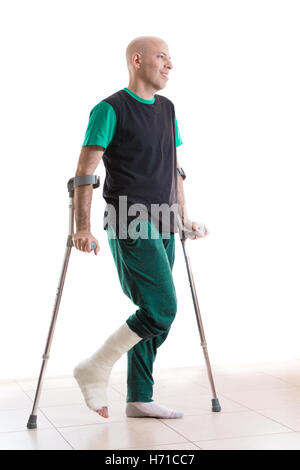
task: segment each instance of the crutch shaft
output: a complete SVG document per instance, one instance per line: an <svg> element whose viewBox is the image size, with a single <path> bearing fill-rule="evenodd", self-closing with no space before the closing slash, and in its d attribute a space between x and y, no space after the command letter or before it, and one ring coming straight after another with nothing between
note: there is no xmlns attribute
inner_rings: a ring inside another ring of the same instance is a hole
<svg viewBox="0 0 300 470"><path fill-rule="evenodd" d="M221 410L216 393L210 362L208 353L207 344L205 336L203 324L200 311L197 295L189 257L186 251L185 242L184 236L181 240L188 274L189 282L191 290L196 316L200 337L201 343L206 364L207 371L213 397L213 411L219 411Z"/></svg>
<svg viewBox="0 0 300 470"><path fill-rule="evenodd" d="M53 312L46 344L45 350L43 356L42 355L43 360L41 368L36 391L34 401L32 412L27 423L27 427L31 429L36 427L37 413L40 397L44 375L49 357L50 351L56 323L58 313L63 290L65 279L70 257L71 250L73 245L72 238L74 223L74 212L73 197L69 197L69 231L66 246L65 254L62 268L58 286L56 294Z"/></svg>
<svg viewBox="0 0 300 470"><path fill-rule="evenodd" d="M185 258L186 260L188 274L189 280L196 316L198 327L199 332L204 355L207 367L208 374L212 390L213 396L216 399L216 393L212 374L211 367L208 354L207 344L205 336L203 324L200 311L195 285L188 254L187 254L184 245Z"/></svg>
<svg viewBox="0 0 300 470"><path fill-rule="evenodd" d="M44 375L49 357L52 342L56 323L58 313L62 295L65 279L69 261L72 246L67 246L66 248L64 260L59 282L57 290L53 312L50 326L45 349L43 356L43 360L37 386L31 417L37 415L37 412Z"/></svg>

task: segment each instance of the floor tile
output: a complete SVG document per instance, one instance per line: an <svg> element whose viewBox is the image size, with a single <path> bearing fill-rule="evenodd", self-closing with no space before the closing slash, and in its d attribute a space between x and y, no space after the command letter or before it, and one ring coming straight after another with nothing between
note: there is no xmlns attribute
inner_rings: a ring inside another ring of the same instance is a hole
<svg viewBox="0 0 300 470"><path fill-rule="evenodd" d="M69 404L77 404L84 403L84 399L79 387L73 387L69 388L62 388L48 389L42 390L39 405L40 407L55 406ZM118 400L123 401L124 397L120 393L110 387L108 390L108 398L114 400ZM33 399L35 395L35 391L32 390L25 392Z"/></svg>
<svg viewBox="0 0 300 470"><path fill-rule="evenodd" d="M51 430L42 430L39 429L35 430L28 430L24 432L0 433L0 449L3 450L72 450L71 446L63 439L59 432L53 429Z"/></svg>
<svg viewBox="0 0 300 470"><path fill-rule="evenodd" d="M252 365L252 368L258 371L277 376L284 376L284 373L293 373L299 376L300 366L300 359L295 359L296 360L270 362L255 364Z"/></svg>
<svg viewBox="0 0 300 470"><path fill-rule="evenodd" d="M284 381L279 378L275 377L262 373L255 373L245 371L247 372L232 373L219 375L215 380L215 384L216 388L219 393L225 393L231 390L235 391L238 390L245 390L249 391L254 390L285 389L289 387L293 387L293 385L288 383Z"/></svg>
<svg viewBox="0 0 300 470"><path fill-rule="evenodd" d="M114 449L131 447L136 446L141 447L145 445L149 446L173 443L186 443L186 439L178 434L173 430L166 426L158 420L150 418L131 418L130 421L119 423L113 423L95 425L70 427L66 428L59 428L60 432L75 449L80 450Z"/></svg>
<svg viewBox="0 0 300 470"><path fill-rule="evenodd" d="M291 430L300 432L300 405L298 406L292 406L280 408L272 408L263 410L259 410L259 413L278 422L283 425L288 426Z"/></svg>
<svg viewBox="0 0 300 470"><path fill-rule="evenodd" d="M185 383L189 383L194 382L199 384L206 388L210 386L207 370L205 366L201 366L199 367L181 368L167 369L163 369L154 374L154 380L157 386L158 385L164 382L184 385Z"/></svg>
<svg viewBox="0 0 300 470"><path fill-rule="evenodd" d="M154 378L166 378L175 377L195 378L197 379L202 378L208 379L206 366L203 364L198 365L200 366L195 367L161 368L156 368L154 372Z"/></svg>
<svg viewBox="0 0 300 470"><path fill-rule="evenodd" d="M185 416L188 415L194 415L211 412L212 407L212 397L210 393L203 394L187 395L177 393L169 394L163 394L159 391L153 395L154 400L163 405L171 408L175 408L179 411L183 412ZM219 396L219 402L223 412L248 411L247 408L231 400L224 397Z"/></svg>
<svg viewBox="0 0 300 470"><path fill-rule="evenodd" d="M14 384L1 384L0 389L0 410L4 410L4 411L24 408L29 410L33 405L32 401L21 389L18 385Z"/></svg>
<svg viewBox="0 0 300 470"><path fill-rule="evenodd" d="M218 365L213 367L213 372L216 376L223 375L251 373L262 373L274 376L280 378L284 379L284 372L290 372L299 376L300 364L300 360L290 360L288 361L264 362L254 364L226 365Z"/></svg>
<svg viewBox="0 0 300 470"><path fill-rule="evenodd" d="M198 384L193 383L189 383L182 386L177 386L173 384L168 385L159 385L156 387L154 387L154 396L156 395L160 397L177 397L183 400L192 400L201 396L205 396L209 395L210 391L206 388L205 388Z"/></svg>
<svg viewBox="0 0 300 470"><path fill-rule="evenodd" d="M169 427L182 435L190 441L217 439L229 438L246 436L286 432L290 432L290 429L276 423L271 420L251 411L243 411L243 412L203 414L198 416L187 416L182 419L170 420L160 420L166 422Z"/></svg>
<svg viewBox="0 0 300 470"><path fill-rule="evenodd" d="M166 406L182 411L184 415L182 419L168 420L160 420L153 418L127 418L125 412L127 388L127 371L112 372L110 379L109 394L110 408L110 418L105 419L88 409L74 376L46 377L43 383L38 415L38 430L27 430L26 425L31 412L38 379L0 381L0 449L69 449L73 447L79 449L172 449L176 450L227 449L277 449L300 450L300 359L293 360L241 365L212 365L213 376L222 409L221 413L212 413L211 408L211 391L205 364L194 367L185 367L166 369L155 369L154 374L154 400Z"/></svg>
<svg viewBox="0 0 300 470"><path fill-rule="evenodd" d="M165 444L153 446L136 447L132 447L123 449L117 449L120 450L200 450L200 449L196 444L188 443L181 443L177 444Z"/></svg>
<svg viewBox="0 0 300 470"><path fill-rule="evenodd" d="M9 432L13 432L27 430L27 423L32 410L32 407L27 409L5 410L0 410L0 433ZM53 428L53 426L47 418L39 411L38 414L38 425L39 429L44 429Z"/></svg>
<svg viewBox="0 0 300 470"><path fill-rule="evenodd" d="M218 440L200 441L194 443L205 450L300 450L300 434L294 433L283 433L281 434L276 434L257 436L252 436L239 438Z"/></svg>
<svg viewBox="0 0 300 470"><path fill-rule="evenodd" d="M154 391L166 391L166 393L172 393L177 392L190 394L201 393L206 394L208 390L208 386L204 386L200 383L193 379L177 380L170 378L164 378L160 380L157 380L154 386Z"/></svg>
<svg viewBox="0 0 300 470"><path fill-rule="evenodd" d="M78 386L76 380L72 377L63 377L61 378L57 377L59 378L54 378L44 379L42 389L63 388L77 387ZM16 381L16 383L20 386L22 390L27 391L35 391L37 386L38 380L38 379L34 380L28 380Z"/></svg>
<svg viewBox="0 0 300 470"><path fill-rule="evenodd" d="M184 391L192 388L197 389L195 388L202 389L203 394L208 390L209 384L207 374L204 376L202 382L199 382L199 376L193 369L193 372L190 371L189 374L176 375L176 371L168 375L165 372L163 376L154 375L154 392L165 389L167 392L171 389ZM125 394L127 393L127 389L126 376L122 377L111 378L110 383L111 386Z"/></svg>
<svg viewBox="0 0 300 470"><path fill-rule="evenodd" d="M43 407L42 410L46 417L53 423L55 427L63 427L96 424L103 424L113 422L120 422L128 420L125 414L126 402L110 401L109 410L110 418L104 418L100 416L95 412L91 410L85 404L76 404L57 406Z"/></svg>
<svg viewBox="0 0 300 470"><path fill-rule="evenodd" d="M127 384L124 382L114 382L110 381L110 386L124 397L126 398L127 390Z"/></svg>
<svg viewBox="0 0 300 470"><path fill-rule="evenodd" d="M278 378L286 383L291 385L300 387L300 367L296 370L293 368L288 368L283 370L279 369L269 370L271 371L265 373L268 375Z"/></svg>
<svg viewBox="0 0 300 470"><path fill-rule="evenodd" d="M254 410L256 410L289 406L295 406L298 410L300 407L300 388L294 387L289 387L284 389L262 390L254 390L250 391L244 390L238 390L234 391L230 390L226 391L224 394L227 398L231 399L238 403Z"/></svg>

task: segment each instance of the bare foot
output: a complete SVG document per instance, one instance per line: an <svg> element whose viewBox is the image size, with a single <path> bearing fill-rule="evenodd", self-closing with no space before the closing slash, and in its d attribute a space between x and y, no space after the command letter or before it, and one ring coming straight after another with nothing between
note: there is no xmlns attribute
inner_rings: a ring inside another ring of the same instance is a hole
<svg viewBox="0 0 300 470"><path fill-rule="evenodd" d="M99 415L105 418L108 418L109 417L108 412L108 407L106 406L104 406L100 409L95 411L99 414Z"/></svg>

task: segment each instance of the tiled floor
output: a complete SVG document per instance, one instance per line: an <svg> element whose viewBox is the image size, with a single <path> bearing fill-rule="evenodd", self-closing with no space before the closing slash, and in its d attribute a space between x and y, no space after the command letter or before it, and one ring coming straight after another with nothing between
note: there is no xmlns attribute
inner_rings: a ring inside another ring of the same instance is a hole
<svg viewBox="0 0 300 470"><path fill-rule="evenodd" d="M32 408L32 404L35 393L36 381L28 380L0 383L0 449L72 450L91 449L137 449L214 450L279 449L300 450L300 359L289 361L242 366L214 366L213 371L216 387L222 410L221 414L211 412L211 394L205 366L163 370L156 370L155 375L154 399L167 406L173 407L185 413L183 419L125 418L126 373L112 373L109 391L111 417L106 420L87 408L75 380L71 377L46 378L43 387L38 415L38 430L28 430L26 424Z"/></svg>

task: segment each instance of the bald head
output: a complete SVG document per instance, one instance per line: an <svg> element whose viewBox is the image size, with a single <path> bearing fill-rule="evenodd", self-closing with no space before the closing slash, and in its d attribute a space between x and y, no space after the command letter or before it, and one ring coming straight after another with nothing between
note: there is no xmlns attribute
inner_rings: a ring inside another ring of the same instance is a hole
<svg viewBox="0 0 300 470"><path fill-rule="evenodd" d="M173 67L171 60L167 43L160 38L153 36L141 36L132 40L128 45L126 51L126 58L129 74L129 84L128 88L132 90L139 90L143 95L152 97L155 92L165 87L169 78L169 72Z"/></svg>
<svg viewBox="0 0 300 470"><path fill-rule="evenodd" d="M137 53L144 57L146 57L149 51L151 51L153 47L163 45L164 47L168 47L165 41L157 37L153 36L141 36L132 40L128 45L126 51L126 56L127 66L130 73L133 70L132 59L133 54Z"/></svg>

